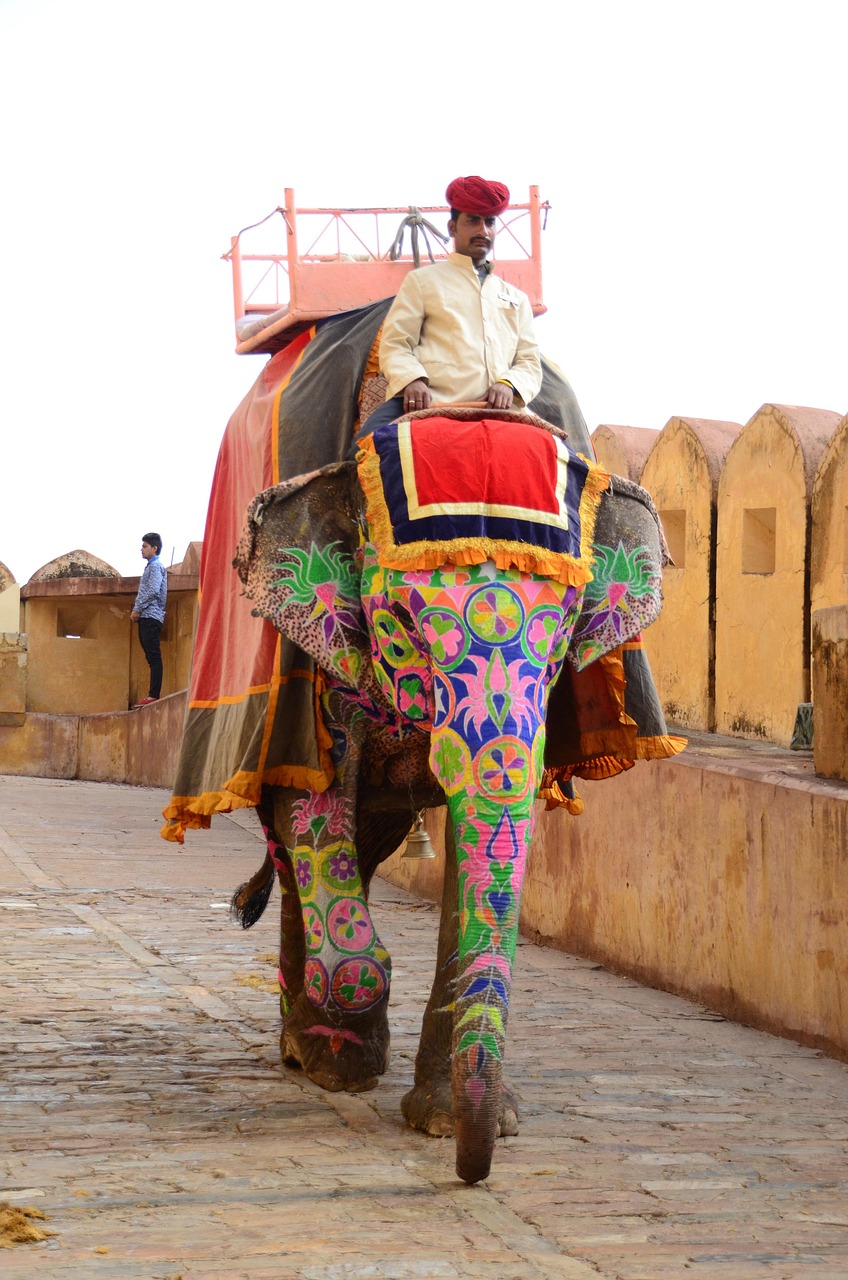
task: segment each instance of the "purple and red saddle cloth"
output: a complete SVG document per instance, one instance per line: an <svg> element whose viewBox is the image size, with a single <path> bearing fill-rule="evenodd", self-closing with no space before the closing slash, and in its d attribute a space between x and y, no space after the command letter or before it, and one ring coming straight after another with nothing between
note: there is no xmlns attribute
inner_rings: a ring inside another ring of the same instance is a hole
<svg viewBox="0 0 848 1280"><path fill-rule="evenodd" d="M468 421L436 416L382 425L363 441L359 462L360 479L367 499L369 523L381 565L404 569L427 569L443 563L470 564L492 559L501 567L538 573L577 587L591 580L592 542L597 505L609 478L600 467L572 451L561 437L527 423L483 417Z"/></svg>

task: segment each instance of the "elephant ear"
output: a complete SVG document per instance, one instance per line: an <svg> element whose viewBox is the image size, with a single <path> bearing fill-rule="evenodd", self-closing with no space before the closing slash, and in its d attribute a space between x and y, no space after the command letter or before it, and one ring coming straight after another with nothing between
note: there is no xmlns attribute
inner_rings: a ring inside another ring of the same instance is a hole
<svg viewBox="0 0 848 1280"><path fill-rule="evenodd" d="M643 488L619 476L611 476L609 489L601 497L596 520L593 542L593 580L586 586L580 615L573 634L568 656L575 669L581 670L597 659L633 639L659 616L662 605L662 570L669 558L659 518L650 495Z"/></svg>
<svg viewBox="0 0 848 1280"><path fill-rule="evenodd" d="M361 555L362 499L355 464L345 462L293 478L258 494L248 509L234 564L253 606L252 614L267 620L315 660L322 669L348 686L359 688L370 672L370 647L361 600Z"/></svg>

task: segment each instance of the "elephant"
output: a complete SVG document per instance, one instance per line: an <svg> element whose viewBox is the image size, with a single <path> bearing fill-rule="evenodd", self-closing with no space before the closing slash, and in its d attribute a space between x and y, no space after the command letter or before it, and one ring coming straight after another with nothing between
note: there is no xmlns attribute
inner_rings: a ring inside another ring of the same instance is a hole
<svg viewBox="0 0 848 1280"><path fill-rule="evenodd" d="M579 812L572 776L575 761L593 756L604 762L594 776L606 776L632 764L639 732L659 744L655 756L676 754L680 741L668 738L658 702L634 724L621 689L653 689L638 636L659 615L665 546L658 517L644 489L605 472L569 447L563 431L531 413L440 408L375 431L354 462L333 463L265 489L250 503L234 563L252 611L318 664L319 725L334 775L328 787L264 786L257 807L268 845L263 867L233 895L233 915L247 928L261 916L276 879L281 889L281 1058L327 1090L370 1090L388 1066L391 962L369 910L369 884L377 865L397 849L424 808L447 805L445 878L434 984L423 1019L414 1083L401 1108L411 1126L435 1135L456 1134L456 1175L468 1184L488 1177L497 1136L517 1133L517 1103L503 1081L503 1062L522 885L539 795ZM472 452L474 485L501 468L491 485L517 489L483 533L475 511L467 540L417 536L425 526L438 533L445 505L426 501L433 470L448 468L448 489ZM546 545L523 540L535 454L558 459L563 522ZM631 744L617 753L598 745L580 755L578 722L605 698L615 703L615 723ZM414 501L398 516L396 487L408 484L413 446L418 449ZM511 518L522 537L501 538Z"/></svg>

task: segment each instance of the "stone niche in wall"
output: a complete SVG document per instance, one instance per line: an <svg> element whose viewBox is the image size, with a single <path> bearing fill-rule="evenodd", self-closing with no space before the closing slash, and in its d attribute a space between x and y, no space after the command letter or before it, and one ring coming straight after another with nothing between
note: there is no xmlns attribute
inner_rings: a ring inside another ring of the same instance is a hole
<svg viewBox="0 0 848 1280"><path fill-rule="evenodd" d="M715 731L789 746L799 704L811 701L809 563L813 489L818 467L840 421L840 415L823 409L765 404L750 418L728 451L718 486L715 634Z"/></svg>

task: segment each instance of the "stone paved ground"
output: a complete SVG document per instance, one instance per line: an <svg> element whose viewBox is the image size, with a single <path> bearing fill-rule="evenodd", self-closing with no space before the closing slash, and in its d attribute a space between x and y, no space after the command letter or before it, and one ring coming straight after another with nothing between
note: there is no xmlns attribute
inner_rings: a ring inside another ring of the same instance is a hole
<svg viewBox="0 0 848 1280"><path fill-rule="evenodd" d="M452 1143L420 1136L401 1125L398 1101L411 1080L415 1044L435 952L435 911L380 882L375 891L376 915L395 960L392 1066L377 1091L359 1096L328 1095L277 1064L274 976L275 910L247 934L230 925L225 908L232 889L258 865L262 850L252 812L216 819L211 832L190 834L186 853L158 838L163 791L0 776L0 941L4 1014L0 1038L0 1200L42 1209L56 1234L45 1242L0 1251L2 1280L341 1280L484 1277L488 1280L661 1280L700 1276L715 1280L844 1280L848 1273L848 1068L813 1051L727 1022L685 1001L648 989L563 954L525 944L519 948L508 1063L524 1109L521 1135L498 1144L493 1173L486 1184L469 1189L454 1179Z"/></svg>

